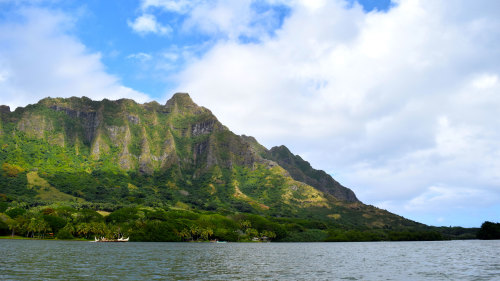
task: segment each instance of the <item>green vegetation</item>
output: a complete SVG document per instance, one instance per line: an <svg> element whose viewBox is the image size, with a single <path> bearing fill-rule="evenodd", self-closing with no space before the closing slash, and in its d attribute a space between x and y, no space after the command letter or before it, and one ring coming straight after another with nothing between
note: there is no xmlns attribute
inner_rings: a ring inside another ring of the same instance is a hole
<svg viewBox="0 0 500 281"><path fill-rule="evenodd" d="M487 221L481 225L481 227L477 233L477 238L485 240L500 239L500 223L495 223Z"/></svg>
<svg viewBox="0 0 500 281"><path fill-rule="evenodd" d="M92 239L96 237L116 238L121 237L130 237L131 241L168 241L172 242L187 241L191 242L215 240L237 242L266 241L297 242L310 242L327 241L336 242L359 241L375 241L444 240L442 234L431 228L412 231L372 230L374 229L355 230L341 229L321 221L287 218L266 217L247 213L230 213L222 214L208 211L188 210L169 208L134 206L119 208L105 216L96 211L83 207L77 203L69 204L54 203L46 206L35 206L26 208L10 206L6 213L0 214L0 235L16 235L24 237L52 239Z"/></svg>
<svg viewBox="0 0 500 281"><path fill-rule="evenodd" d="M0 114L0 235L13 235L65 239L90 239L94 236L106 236L110 238L125 235L136 241L201 241L213 239L233 241L271 240L276 241L358 241L447 239L475 237L475 231L456 228L431 228L358 201L352 191L342 186L325 173L314 169L306 162L283 147L267 150L252 137L238 136L219 123L209 110L195 105L187 94L176 94L163 106L156 103L138 104L131 100L105 101L98 102L85 98L53 99L47 98L33 105Z"/></svg>

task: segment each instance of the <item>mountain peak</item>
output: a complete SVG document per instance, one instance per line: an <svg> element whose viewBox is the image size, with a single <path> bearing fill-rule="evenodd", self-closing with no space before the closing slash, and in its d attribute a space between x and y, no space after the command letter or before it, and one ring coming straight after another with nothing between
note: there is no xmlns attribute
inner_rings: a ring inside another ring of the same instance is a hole
<svg viewBox="0 0 500 281"><path fill-rule="evenodd" d="M0 105L0 113L10 113L11 111L9 106L4 105Z"/></svg>
<svg viewBox="0 0 500 281"><path fill-rule="evenodd" d="M196 114L194 115L205 113L212 113L207 109L197 105L191 98L188 93L175 93L167 102L165 106L168 112L179 114Z"/></svg>
<svg viewBox="0 0 500 281"><path fill-rule="evenodd" d="M184 106L189 105L196 105L193 101L188 93L185 93L179 92L177 93L176 93L168 100L166 105L168 106L170 104L176 104Z"/></svg>

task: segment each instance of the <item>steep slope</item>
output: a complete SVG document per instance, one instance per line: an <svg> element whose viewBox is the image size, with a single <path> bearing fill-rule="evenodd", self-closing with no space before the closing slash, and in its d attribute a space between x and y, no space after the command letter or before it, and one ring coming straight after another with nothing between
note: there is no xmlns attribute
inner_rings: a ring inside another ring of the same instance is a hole
<svg viewBox="0 0 500 281"><path fill-rule="evenodd" d="M265 155L266 158L277 162L281 166L289 172L293 179L308 184L325 193L331 194L338 199L350 202L359 202L359 201L353 191L343 186L336 181L328 174L321 170L316 170L311 167L310 163L302 159L300 156L292 154L287 147L282 145L282 146L271 148Z"/></svg>
<svg viewBox="0 0 500 281"><path fill-rule="evenodd" d="M176 93L164 106L155 102L140 104L128 99L95 101L85 98L46 98L37 103L11 112L7 107L0 107L0 166L0 193L6 194L12 200L29 202L50 201L50 194L56 194L59 201L69 201L81 204L136 204L209 210L220 212L250 212L268 216L314 218L335 225L377 228L394 228L417 224L401 217L359 202L353 192L339 184L324 172L315 170L305 161L294 155L285 147L279 147L268 150L251 137L236 135L218 121L208 109L196 105L186 93Z"/></svg>
<svg viewBox="0 0 500 281"><path fill-rule="evenodd" d="M312 167L309 162L303 160L300 156L292 154L287 147L283 145L271 148L270 150L259 144L255 138L243 135L242 137L250 146L254 152L264 158L275 162L287 171L294 180L305 183L315 188L320 191L331 195L340 200L348 202L359 202L359 201L353 191L343 186L322 170L317 170Z"/></svg>

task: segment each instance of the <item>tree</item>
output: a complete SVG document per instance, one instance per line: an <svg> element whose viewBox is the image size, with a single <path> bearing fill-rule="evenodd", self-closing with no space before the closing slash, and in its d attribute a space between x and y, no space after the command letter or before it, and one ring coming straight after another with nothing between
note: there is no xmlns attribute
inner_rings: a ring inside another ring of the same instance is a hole
<svg viewBox="0 0 500 281"><path fill-rule="evenodd" d="M268 240L272 240L272 239L276 238L276 234L272 231L265 230L261 232L261 238L266 239L266 236Z"/></svg>
<svg viewBox="0 0 500 281"><path fill-rule="evenodd" d="M26 213L26 210L22 208L16 207L17 208L13 208L6 211L6 214L13 219L18 218L16 217L21 216Z"/></svg>
<svg viewBox="0 0 500 281"><path fill-rule="evenodd" d="M178 233L178 236L185 241L189 240L193 240L192 239L191 231L188 229L184 228L183 230Z"/></svg>
<svg viewBox="0 0 500 281"><path fill-rule="evenodd" d="M485 221L481 226L481 227L477 234L477 238L485 240L500 239L500 223L495 223L487 221Z"/></svg>
<svg viewBox="0 0 500 281"><path fill-rule="evenodd" d="M106 222L118 223L122 223L131 221L135 220L139 218L138 213L137 215L138 211L136 208L122 208L115 211L106 217Z"/></svg>
<svg viewBox="0 0 500 281"><path fill-rule="evenodd" d="M44 215L43 218L49 225L54 232L55 233L56 233L65 226L67 222L66 221L65 219L56 216L50 215Z"/></svg>
<svg viewBox="0 0 500 281"><path fill-rule="evenodd" d="M79 210L77 214L76 219L77 222L88 223L96 221L103 221L103 217L100 214L93 210L87 209L81 209L83 210Z"/></svg>
<svg viewBox="0 0 500 281"><path fill-rule="evenodd" d="M69 223L68 223L58 232L64 231L65 233L69 233L71 236L72 238L74 234L76 234L75 226L73 224ZM68 238L63 238L66 239Z"/></svg>
<svg viewBox="0 0 500 281"><path fill-rule="evenodd" d="M40 237L40 234L42 238L44 238L46 233L50 231L51 231L51 227L49 225L46 221L42 219L38 219L37 230L37 231Z"/></svg>
<svg viewBox="0 0 500 281"><path fill-rule="evenodd" d="M192 240L198 240L198 239L200 232L200 228L196 225L191 225L189 230L191 235Z"/></svg>
<svg viewBox="0 0 500 281"><path fill-rule="evenodd" d="M15 231L19 228L20 224L20 221L16 219L9 219L8 221L7 219L7 224L10 231L11 229L11 236L13 237L15 235Z"/></svg>
<svg viewBox="0 0 500 281"><path fill-rule="evenodd" d="M91 222L89 225L89 236L92 237L93 235L96 236L106 236L107 234L111 234L111 236L114 236L119 234L117 233L110 233L105 223L103 222Z"/></svg>
<svg viewBox="0 0 500 281"><path fill-rule="evenodd" d="M80 223L76 225L75 229L78 236L82 236L86 238L89 238L87 237L90 231L90 224L86 223Z"/></svg>
<svg viewBox="0 0 500 281"><path fill-rule="evenodd" d="M248 228L247 230L246 228L246 233L247 235L250 239L256 237L258 237L259 234L257 230L252 228Z"/></svg>
<svg viewBox="0 0 500 281"><path fill-rule="evenodd" d="M208 240L213 234L213 230L210 228L202 228L200 232L200 236L202 240Z"/></svg>
<svg viewBox="0 0 500 281"><path fill-rule="evenodd" d="M244 220L240 221L240 227L244 230L245 230L251 227L251 222L248 220Z"/></svg>
<svg viewBox="0 0 500 281"><path fill-rule="evenodd" d="M35 219L34 217L30 219L26 227L27 232L27 236L29 236L31 232L31 237L33 238L36 230L37 230L37 228L36 217Z"/></svg>
<svg viewBox="0 0 500 281"><path fill-rule="evenodd" d="M5 173L8 177L17 177L18 174L23 172L24 170L23 168L18 165L6 163L2 163L2 168Z"/></svg>
<svg viewBox="0 0 500 281"><path fill-rule="evenodd" d="M69 230L65 228L64 228L60 230L59 231L56 236L58 238L56 239L61 239L65 240L66 239L73 239L73 236Z"/></svg>
<svg viewBox="0 0 500 281"><path fill-rule="evenodd" d="M28 237L31 232L31 237L34 238L36 233L37 234L43 238L44 237L46 232L50 230L50 227L47 222L40 217L32 217L29 221L28 226L27 224L28 235Z"/></svg>

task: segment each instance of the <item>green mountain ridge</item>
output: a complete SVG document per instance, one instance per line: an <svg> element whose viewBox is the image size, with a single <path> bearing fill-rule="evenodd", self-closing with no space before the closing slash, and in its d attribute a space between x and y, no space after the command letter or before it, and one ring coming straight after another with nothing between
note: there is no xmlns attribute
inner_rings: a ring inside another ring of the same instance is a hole
<svg viewBox="0 0 500 281"><path fill-rule="evenodd" d="M54 201L93 205L95 209L110 209L131 204L167 208L214 211L220 213L252 213L268 217L314 219L334 227L368 229L403 229L425 226L378 208L364 204L357 199L353 191L343 186L323 171L313 169L309 163L283 146L268 149L261 145L252 137L236 135L218 121L211 111L194 103L188 94L178 92L164 105L154 102L139 104L129 99L93 101L87 98L46 98L33 105L11 111L7 106L0 107L0 192L11 202L26 202L30 204L49 204Z"/></svg>
<svg viewBox="0 0 500 281"><path fill-rule="evenodd" d="M285 145L274 147L267 151L266 158L276 161L281 166L288 171L295 180L308 184L325 193L330 194L339 199L350 202L357 202L359 201L353 191L343 186L322 170L317 170L311 167L310 163L304 160L298 155L293 155Z"/></svg>

